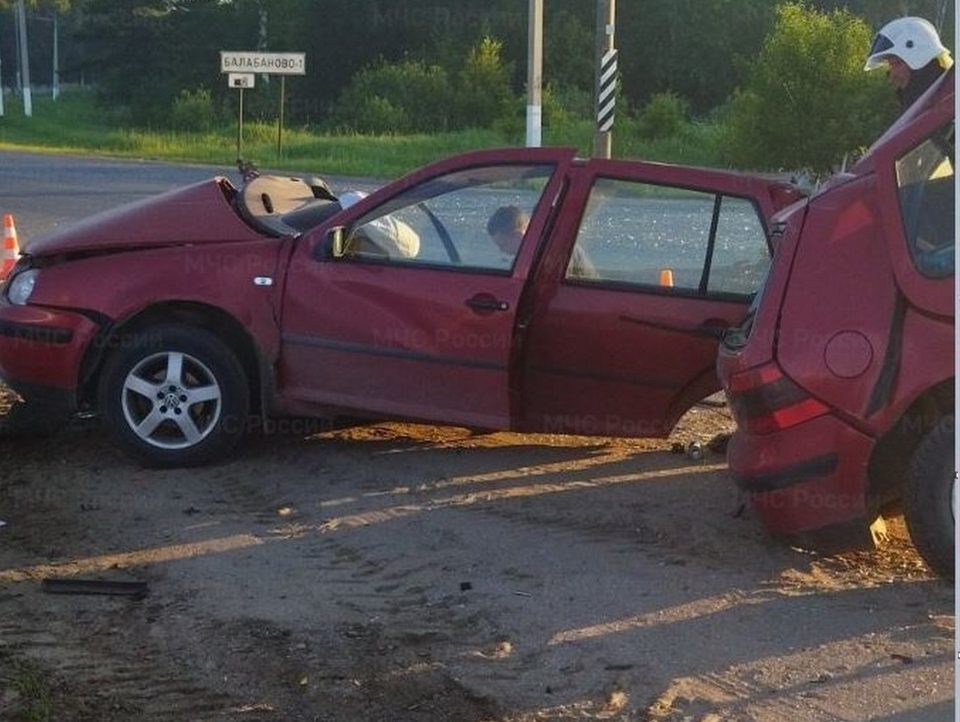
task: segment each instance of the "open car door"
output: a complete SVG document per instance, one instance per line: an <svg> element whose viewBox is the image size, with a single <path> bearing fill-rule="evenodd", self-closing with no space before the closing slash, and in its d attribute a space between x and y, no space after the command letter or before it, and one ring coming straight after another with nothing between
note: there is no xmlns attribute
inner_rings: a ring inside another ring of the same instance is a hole
<svg viewBox="0 0 960 722"><path fill-rule="evenodd" d="M765 227L784 185L745 175L648 163L592 160L577 170L547 256L543 259L530 306L521 322L527 325L521 406L515 410L520 428L531 431L629 436L665 436L688 408L720 387L715 372L718 341L724 330L739 323L767 274L771 252Z"/></svg>
<svg viewBox="0 0 960 722"><path fill-rule="evenodd" d="M391 416L491 428L510 426L509 371L518 304L573 152L568 149L518 149L475 153L434 164L376 192L301 239L293 255L284 294L279 382L282 394L289 399L368 415ZM493 243L486 226L497 209L510 206L530 218L518 247L505 251Z"/></svg>

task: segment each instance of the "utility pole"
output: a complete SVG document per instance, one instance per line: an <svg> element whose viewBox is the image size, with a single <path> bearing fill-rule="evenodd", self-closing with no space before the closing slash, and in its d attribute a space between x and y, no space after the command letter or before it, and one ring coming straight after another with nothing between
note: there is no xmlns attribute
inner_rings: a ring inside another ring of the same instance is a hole
<svg viewBox="0 0 960 722"><path fill-rule="evenodd" d="M540 147L542 143L542 82L543 38L543 0L529 0L528 61L528 97L526 131L526 147Z"/></svg>
<svg viewBox="0 0 960 722"><path fill-rule="evenodd" d="M59 17L58 12L54 8L53 13L53 58L52 97L53 101L58 101L60 94L60 80L59 57Z"/></svg>
<svg viewBox="0 0 960 722"><path fill-rule="evenodd" d="M26 14L24 0L18 0L16 8L20 57L20 65L23 99L24 115L27 117L32 117L32 100L29 67L29 60L26 21Z"/></svg>
<svg viewBox="0 0 960 722"><path fill-rule="evenodd" d="M20 69L21 57L18 8L16 3L10 5L10 8L14 24L15 58L16 64L16 68L13 87L15 95L19 97L22 92L22 77Z"/></svg>
<svg viewBox="0 0 960 722"><path fill-rule="evenodd" d="M617 72L617 53L615 49L615 32L616 0L597 0L597 56L595 83L597 103L597 126L595 140L595 156L601 158L610 158L612 154L612 129L614 118Z"/></svg>

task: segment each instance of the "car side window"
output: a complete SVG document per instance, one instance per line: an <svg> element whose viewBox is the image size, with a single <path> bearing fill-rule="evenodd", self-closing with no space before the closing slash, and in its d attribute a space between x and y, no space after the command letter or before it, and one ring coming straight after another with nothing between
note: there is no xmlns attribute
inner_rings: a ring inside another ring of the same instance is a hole
<svg viewBox="0 0 960 722"><path fill-rule="evenodd" d="M755 207L752 202L742 198L721 196L720 206L707 288L709 293L719 293L747 295L757 292L765 280L771 261L766 234Z"/></svg>
<svg viewBox="0 0 960 722"><path fill-rule="evenodd" d="M567 281L636 286L671 293L747 296L758 291L771 261L766 236L755 205L749 200L725 195L609 178L598 178L593 185L566 273Z"/></svg>
<svg viewBox="0 0 960 722"><path fill-rule="evenodd" d="M896 177L900 209L907 242L914 264L921 273L932 278L950 277L955 271L956 236L955 231L955 198L954 171L955 163L954 122L953 120L896 161Z"/></svg>
<svg viewBox="0 0 960 722"><path fill-rule="evenodd" d="M345 246L345 258L363 261L509 272L525 235L527 223L533 215L554 170L554 165L501 165L473 168L431 179L400 194L366 215L353 225Z"/></svg>

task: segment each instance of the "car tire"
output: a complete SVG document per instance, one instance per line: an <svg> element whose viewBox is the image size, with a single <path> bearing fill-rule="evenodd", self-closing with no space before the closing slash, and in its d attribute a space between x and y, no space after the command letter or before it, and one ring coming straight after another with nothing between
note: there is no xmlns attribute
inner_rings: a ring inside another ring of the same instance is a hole
<svg viewBox="0 0 960 722"><path fill-rule="evenodd" d="M234 450L244 435L249 417L249 384L243 368L234 352L215 335L203 329L180 325L161 325L144 329L129 337L123 347L108 359L101 374L98 390L99 410L107 429L120 446L142 465L153 467L194 466L224 459Z"/></svg>
<svg viewBox="0 0 960 722"><path fill-rule="evenodd" d="M904 515L912 541L931 570L945 578L953 578L955 569L955 521L952 503L956 485L954 463L954 438L955 420L953 416L947 416L923 438L912 457L903 501Z"/></svg>

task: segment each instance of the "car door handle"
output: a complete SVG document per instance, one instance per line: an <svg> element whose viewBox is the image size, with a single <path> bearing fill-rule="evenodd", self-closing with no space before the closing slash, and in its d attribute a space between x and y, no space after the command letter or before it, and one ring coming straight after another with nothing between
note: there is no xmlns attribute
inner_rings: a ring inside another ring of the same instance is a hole
<svg viewBox="0 0 960 722"><path fill-rule="evenodd" d="M490 294L482 293L474 296L466 300L466 305L474 310L478 312L490 312L497 311L504 312L510 310L510 304L495 297Z"/></svg>

